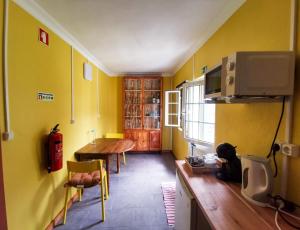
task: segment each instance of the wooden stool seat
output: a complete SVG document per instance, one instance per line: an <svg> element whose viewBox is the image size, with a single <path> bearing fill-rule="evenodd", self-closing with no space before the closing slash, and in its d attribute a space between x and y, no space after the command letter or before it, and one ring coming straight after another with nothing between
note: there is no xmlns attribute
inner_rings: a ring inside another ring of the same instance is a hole
<svg viewBox="0 0 300 230"><path fill-rule="evenodd" d="M65 183L64 187L70 186L80 188L86 188L94 186L100 183L101 181L100 175L100 171L99 170L88 173L76 173L72 175L71 179L67 182ZM106 174L106 171L104 170L101 171L103 172L101 173Z"/></svg>

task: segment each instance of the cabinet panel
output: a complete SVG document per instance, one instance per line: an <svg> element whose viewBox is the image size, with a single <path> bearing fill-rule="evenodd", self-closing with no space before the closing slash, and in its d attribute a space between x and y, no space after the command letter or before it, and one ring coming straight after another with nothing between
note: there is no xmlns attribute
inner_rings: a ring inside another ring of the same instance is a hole
<svg viewBox="0 0 300 230"><path fill-rule="evenodd" d="M147 131L129 130L131 131L125 131L125 138L132 140L135 142L135 148L131 150L136 151L149 151L149 132Z"/></svg>
<svg viewBox="0 0 300 230"><path fill-rule="evenodd" d="M159 131L150 131L150 150L160 150L161 148L161 132Z"/></svg>
<svg viewBox="0 0 300 230"><path fill-rule="evenodd" d="M132 150L132 151L136 151L137 149L137 136L135 132L136 131L125 131L125 137L126 139L130 139L130 140L134 141L135 145L135 146Z"/></svg>
<svg viewBox="0 0 300 230"><path fill-rule="evenodd" d="M137 131L137 139L138 137L137 144L137 151L149 151L149 132L145 131Z"/></svg>

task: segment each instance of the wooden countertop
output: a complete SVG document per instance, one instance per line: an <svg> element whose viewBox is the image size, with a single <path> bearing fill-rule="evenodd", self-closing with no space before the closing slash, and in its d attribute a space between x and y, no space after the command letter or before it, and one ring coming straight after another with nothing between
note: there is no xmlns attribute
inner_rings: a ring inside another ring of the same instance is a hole
<svg viewBox="0 0 300 230"><path fill-rule="evenodd" d="M231 229L229 230L238 229L257 229L261 230L270 229L277 229L274 221L275 215L275 211L269 208L265 208L254 205L245 200L240 193L240 185L233 183L226 183L217 179L214 175L208 174L193 174L185 164L185 161L177 160L176 163L177 170L182 176L187 186L191 192L210 225L214 229ZM282 229L293 229L284 223L280 217L278 222Z"/></svg>

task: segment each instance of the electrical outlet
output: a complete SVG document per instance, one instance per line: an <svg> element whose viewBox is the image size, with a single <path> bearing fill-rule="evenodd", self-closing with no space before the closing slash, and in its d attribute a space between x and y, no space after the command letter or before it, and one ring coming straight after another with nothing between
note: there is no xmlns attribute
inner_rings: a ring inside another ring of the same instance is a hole
<svg viewBox="0 0 300 230"><path fill-rule="evenodd" d="M282 144L281 148L281 152L286 155L289 156L294 157L298 157L299 155L300 149L299 151L299 146L297 145L285 143L283 144Z"/></svg>

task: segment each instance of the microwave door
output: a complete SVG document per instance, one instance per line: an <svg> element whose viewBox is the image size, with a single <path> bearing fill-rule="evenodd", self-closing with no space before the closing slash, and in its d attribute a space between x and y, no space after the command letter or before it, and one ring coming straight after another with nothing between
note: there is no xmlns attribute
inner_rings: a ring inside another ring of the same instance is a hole
<svg viewBox="0 0 300 230"><path fill-rule="evenodd" d="M221 78L221 91L220 95L221 97L225 97L226 95L226 81L227 69L228 61L228 57L223 57L222 60Z"/></svg>
<svg viewBox="0 0 300 230"><path fill-rule="evenodd" d="M216 98L221 96L221 79L222 65L219 65L214 68L208 71L205 75L205 98Z"/></svg>

